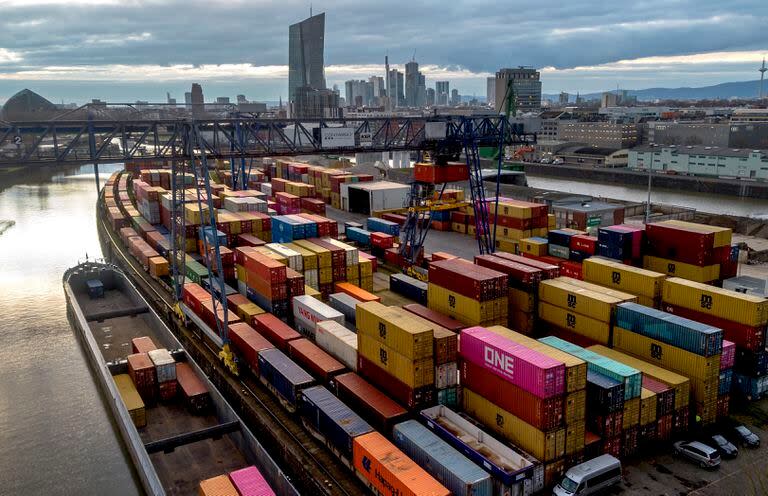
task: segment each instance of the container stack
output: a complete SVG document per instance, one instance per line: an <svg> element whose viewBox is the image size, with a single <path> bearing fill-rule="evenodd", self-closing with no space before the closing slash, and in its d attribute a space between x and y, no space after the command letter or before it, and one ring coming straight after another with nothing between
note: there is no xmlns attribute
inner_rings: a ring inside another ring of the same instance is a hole
<svg viewBox="0 0 768 496"><path fill-rule="evenodd" d="M646 225L647 252L643 260L643 267L670 275L698 282L712 282L736 276L737 262L732 261L732 229L674 220L670 220Z"/></svg>
<svg viewBox="0 0 768 496"><path fill-rule="evenodd" d="M611 331L616 308L620 303L636 301L636 297L630 294L604 288L572 278L561 277L540 282L538 290L538 306L539 318L549 325L554 334L562 334L569 337L574 334L579 338L573 340L579 343L590 344L611 344Z"/></svg>
<svg viewBox="0 0 768 496"><path fill-rule="evenodd" d="M131 419L137 428L145 427L147 423L146 411L145 404L137 390L131 378L128 374L118 374L113 377L119 394L129 413Z"/></svg>
<svg viewBox="0 0 768 496"><path fill-rule="evenodd" d="M587 403L588 429L602 437L603 452L617 454L629 454L636 451L639 425L640 400L642 389L642 372L621 362L598 354L554 336L550 336L538 340L544 343L570 354L587 362L588 371L619 383L623 384L623 400L611 397L615 403L609 409L603 404ZM611 383L597 376L592 376L598 386L592 385L593 399L597 395L618 391L612 388ZM590 405L597 406L598 410L590 410Z"/></svg>
<svg viewBox="0 0 768 496"><path fill-rule="evenodd" d="M177 391L176 363L174 359L167 349L162 348L149 351L147 354L155 367L155 373L158 395L162 401L170 401L175 398Z"/></svg>
<svg viewBox="0 0 768 496"><path fill-rule="evenodd" d="M160 197L166 191L162 187L154 186L142 181L134 180L133 185L137 208L143 217L151 224L161 224L160 207Z"/></svg>
<svg viewBox="0 0 768 496"><path fill-rule="evenodd" d="M651 393L655 398L656 411L642 411L643 407L641 403L641 416L640 439L650 443L656 440L667 441L670 437L672 432L673 418L675 407L675 389L664 383L651 377L648 372L644 370L643 383L643 391L641 398L649 398ZM644 420L650 422L645 424Z"/></svg>
<svg viewBox="0 0 768 496"><path fill-rule="evenodd" d="M422 304L427 304L428 284L407 275L399 273L394 273L390 275L390 290L395 293Z"/></svg>
<svg viewBox="0 0 768 496"><path fill-rule="evenodd" d="M357 371L357 341L357 334L332 319L318 322L315 329L315 341L319 347L341 362L352 371Z"/></svg>
<svg viewBox="0 0 768 496"><path fill-rule="evenodd" d="M289 310L286 267L285 265L262 253L258 252L256 247L239 247L235 250L236 268L238 276L238 289L240 293L245 295L260 307L280 318L287 318Z"/></svg>
<svg viewBox="0 0 768 496"><path fill-rule="evenodd" d="M458 320L467 325L506 325L508 316L508 278L506 274L482 267L465 260L458 258L429 263L428 307Z"/></svg>
<svg viewBox="0 0 768 496"><path fill-rule="evenodd" d="M301 256L302 273L305 280L305 284L315 289L319 289L318 268L318 257L316 253L294 243L287 243L282 245Z"/></svg>
<svg viewBox="0 0 768 496"><path fill-rule="evenodd" d="M316 328L318 323L324 321L335 321L343 326L345 319L343 314L326 304L308 295L295 296L292 300L292 304L294 327L301 333L307 337L314 340L316 335Z"/></svg>
<svg viewBox="0 0 768 496"><path fill-rule="evenodd" d="M596 253L599 256L619 261L628 265L641 265L644 246L644 230L640 228L621 224L612 226L602 227L598 228L598 241Z"/></svg>
<svg viewBox="0 0 768 496"><path fill-rule="evenodd" d="M294 241L295 245L314 254L317 260L317 285L316 289L320 291L324 298L330 293L329 289L332 287L333 281L332 263L331 252L326 248L307 240L301 239Z"/></svg>
<svg viewBox="0 0 768 496"><path fill-rule="evenodd" d="M661 302L663 284L666 277L664 274L634 267L617 261L599 257L591 257L583 262L583 280L589 282L634 295L638 297L638 303L649 307L658 308Z"/></svg>
<svg viewBox="0 0 768 496"><path fill-rule="evenodd" d="M460 340L462 403L464 411L511 442L545 463L545 474L552 473L552 479L562 472L566 447L566 430L564 426L564 398L566 379L564 363L520 344L490 330L480 327L473 327L462 330Z"/></svg>
<svg viewBox="0 0 768 496"><path fill-rule="evenodd" d="M548 205L522 201L503 197L498 197L498 216L496 216L496 198L487 199L486 206L488 213L489 226L496 224L496 247L500 250L516 254L520 240L536 236L546 237L548 229ZM474 219L470 217L469 222L468 234L475 235Z"/></svg>
<svg viewBox="0 0 768 496"><path fill-rule="evenodd" d="M632 303L626 303L618 306L612 343L613 347L689 378L695 413L700 419L702 424L712 423L716 420L723 333L721 329Z"/></svg>
<svg viewBox="0 0 768 496"><path fill-rule="evenodd" d="M367 230L373 232L379 232L387 234L394 236L399 236L400 230L400 224L390 221L374 217L370 217L367 219L366 226Z"/></svg>
<svg viewBox="0 0 768 496"><path fill-rule="evenodd" d="M719 288L678 278L670 278L664 283L663 308L667 312L723 329L723 337L736 345L735 362L733 366L732 391L739 396L754 400L768 394L768 382L762 378L768 374L768 352L766 352L766 335L768 331L768 299L762 297Z"/></svg>
<svg viewBox="0 0 768 496"><path fill-rule="evenodd" d="M724 339L720 362L720 369L719 384L717 404L717 415L718 419L728 416L730 404L731 391L733 387L733 368L735 361L736 348L735 343Z"/></svg>
<svg viewBox="0 0 768 496"><path fill-rule="evenodd" d="M127 356L128 374L145 405L153 405L155 402L157 386L155 371L155 367L147 353L136 353Z"/></svg>
<svg viewBox="0 0 768 496"><path fill-rule="evenodd" d="M435 368L435 391L437 403L453 407L458 407L459 397L458 344L458 334L436 323L409 311L410 316L416 320L433 329L433 356Z"/></svg>
<svg viewBox="0 0 768 496"><path fill-rule="evenodd" d="M356 320L358 332L358 373L366 379L386 392L393 398L410 408L414 408L431 403L434 399L435 368L433 356L433 327L415 319L409 312L397 307L387 307L376 301L369 301L356 306Z"/></svg>
<svg viewBox="0 0 768 496"><path fill-rule="evenodd" d="M600 437L602 444L602 452L621 457L623 417L624 407L624 383L597 372L589 371L587 379L587 391L586 408L589 413L589 430Z"/></svg>

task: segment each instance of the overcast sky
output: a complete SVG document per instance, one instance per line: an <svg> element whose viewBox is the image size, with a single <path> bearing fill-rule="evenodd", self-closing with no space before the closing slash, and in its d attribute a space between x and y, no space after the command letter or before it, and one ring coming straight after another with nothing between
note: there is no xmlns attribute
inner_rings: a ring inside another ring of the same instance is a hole
<svg viewBox="0 0 768 496"><path fill-rule="evenodd" d="M651 87L704 86L721 82L757 79L759 63L768 49L768 1L660 0L628 2L585 0L541 0L537 2L466 0L377 1L335 0L313 2L314 13L326 11L325 59L328 84L383 74L383 56L388 53L392 64L403 64L415 55L427 77L428 87L445 78L463 94L485 95L485 78L500 67L526 65L541 68L544 93L589 92L615 88L639 89ZM0 103L25 86L58 103L99 98L111 101L164 100L166 90L181 101L193 81L202 82L206 100L243 93L251 99L276 100L287 95L288 25L308 16L310 2L249 0L0 0Z"/></svg>

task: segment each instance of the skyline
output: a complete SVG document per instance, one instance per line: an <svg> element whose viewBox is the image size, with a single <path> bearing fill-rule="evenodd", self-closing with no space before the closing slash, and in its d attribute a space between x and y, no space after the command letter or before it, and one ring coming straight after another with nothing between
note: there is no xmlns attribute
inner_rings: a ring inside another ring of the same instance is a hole
<svg viewBox="0 0 768 496"><path fill-rule="evenodd" d="M501 67L531 66L540 69L544 93L586 93L621 88L703 86L730 81L754 80L767 47L759 32L768 17L768 7L761 2L741 1L732 4L684 1L671 6L654 1L643 2L631 10L584 0L547 9L543 5L519 19L520 6L498 6L489 1L460 1L449 9L438 9L434 1L414 5L396 0L384 6L341 0L325 10L315 4L314 13L326 12L325 58L327 86L384 74L384 55L388 53L391 65L401 70L414 54L431 88L437 80L447 80L464 95L485 96L485 79ZM193 81L205 85L211 96L244 93L253 100L272 101L288 99L288 26L308 17L309 3L292 1L276 6L268 2L171 1L137 2L126 6L115 0L7 0L0 26L0 102L27 86L55 102L81 102L87 99L162 101L167 90L180 100ZM199 22L213 15L223 22ZM428 31L419 19L432 18Z"/></svg>

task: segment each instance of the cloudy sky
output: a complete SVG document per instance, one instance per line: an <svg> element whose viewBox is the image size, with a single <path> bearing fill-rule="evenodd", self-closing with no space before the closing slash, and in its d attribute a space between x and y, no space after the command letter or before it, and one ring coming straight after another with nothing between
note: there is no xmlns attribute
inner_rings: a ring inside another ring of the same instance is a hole
<svg viewBox="0 0 768 496"><path fill-rule="evenodd" d="M657 0L629 2L585 0L522 2L515 0L434 0L406 1L314 0L314 13L326 11L326 74L329 84L383 73L383 58L387 52L392 63L403 64L415 54L432 86L437 79L446 79L463 94L485 95L485 77L504 66L530 65L541 69L544 92L592 92L606 89L693 86L757 79L759 62L768 50L768 3L764 0ZM287 93L288 25L308 16L310 2L289 0L0 0L0 103L26 86L55 101L82 102L94 97L111 101L164 100L166 90L181 101L192 81L202 82L206 99L243 92L251 99L276 100Z"/></svg>

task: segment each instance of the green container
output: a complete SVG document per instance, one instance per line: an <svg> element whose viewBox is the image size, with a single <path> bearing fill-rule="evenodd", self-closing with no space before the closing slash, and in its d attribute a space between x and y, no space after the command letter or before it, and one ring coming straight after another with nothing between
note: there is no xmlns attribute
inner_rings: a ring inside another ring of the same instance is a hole
<svg viewBox="0 0 768 496"><path fill-rule="evenodd" d="M193 260L188 259L185 264L186 268L186 278L195 283L201 284L203 278L208 276L208 272L207 268L198 262Z"/></svg>
<svg viewBox="0 0 768 496"><path fill-rule="evenodd" d="M444 405L448 407L458 407L458 387L449 387L451 388L441 389L437 391L437 396L438 404Z"/></svg>

